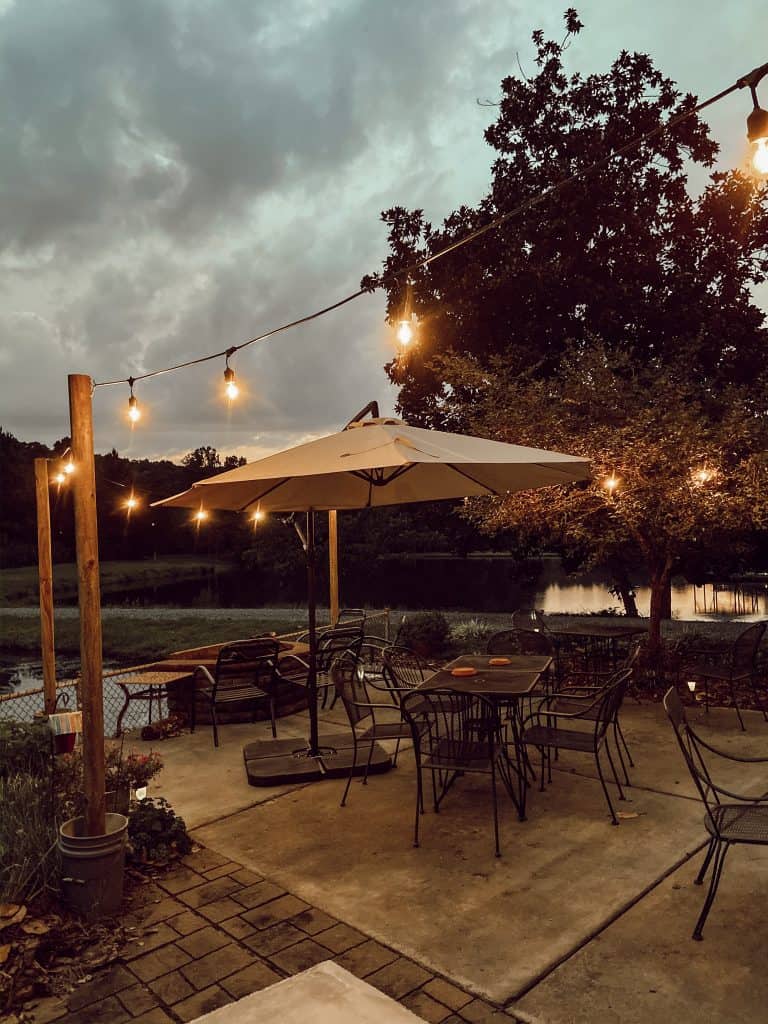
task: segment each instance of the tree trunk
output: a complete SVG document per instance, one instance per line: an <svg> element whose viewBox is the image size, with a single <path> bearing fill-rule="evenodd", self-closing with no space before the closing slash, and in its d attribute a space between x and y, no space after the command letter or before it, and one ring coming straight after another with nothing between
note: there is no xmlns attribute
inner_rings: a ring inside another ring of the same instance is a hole
<svg viewBox="0 0 768 1024"><path fill-rule="evenodd" d="M671 573L670 576L667 580L666 585L661 597L661 618L664 620L669 620L672 618L671 599Z"/></svg>
<svg viewBox="0 0 768 1024"><path fill-rule="evenodd" d="M629 617L638 617L639 614L636 603L636 595L627 575L622 570L614 573L614 585L612 589L622 602L625 615Z"/></svg>
<svg viewBox="0 0 768 1024"><path fill-rule="evenodd" d="M652 661L656 660L661 652L661 626L663 619L671 617L668 611L671 594L670 583L671 585L672 565L670 558L652 568L650 583L651 594L650 603L650 618L648 638L648 647L649 659Z"/></svg>

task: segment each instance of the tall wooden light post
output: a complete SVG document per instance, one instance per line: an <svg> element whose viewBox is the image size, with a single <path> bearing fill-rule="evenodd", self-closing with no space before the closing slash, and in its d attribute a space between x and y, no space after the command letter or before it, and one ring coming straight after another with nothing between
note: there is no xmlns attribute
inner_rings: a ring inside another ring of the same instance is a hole
<svg viewBox="0 0 768 1024"><path fill-rule="evenodd" d="M44 690L44 707L46 714L51 714L55 711L56 697L56 672L54 638L53 582L48 458L35 458L34 463L37 523L39 586L39 594L41 633L41 646Z"/></svg>
<svg viewBox="0 0 768 1024"><path fill-rule="evenodd" d="M80 700L83 716L84 787L86 800L85 823L87 835L103 835L105 831L104 727L103 704L102 645L94 451L92 412L92 380L88 375L72 374L68 378L71 430L71 450L75 468L71 478L75 519L76 547L80 625L80 653L81 657Z"/></svg>

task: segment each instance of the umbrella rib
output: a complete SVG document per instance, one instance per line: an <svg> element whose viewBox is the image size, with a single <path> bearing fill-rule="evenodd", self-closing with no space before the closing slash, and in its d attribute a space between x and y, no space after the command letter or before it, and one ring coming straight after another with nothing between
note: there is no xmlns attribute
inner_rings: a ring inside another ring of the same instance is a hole
<svg viewBox="0 0 768 1024"><path fill-rule="evenodd" d="M447 463L446 465L457 473L481 487L488 493L498 497L500 496L499 492L478 480L465 471L458 468L455 464Z"/></svg>
<svg viewBox="0 0 768 1024"><path fill-rule="evenodd" d="M256 497L250 500L237 511L240 513L244 512L248 508L255 503L257 503L280 487L287 483L292 478L284 478L270 487L265 491Z"/></svg>

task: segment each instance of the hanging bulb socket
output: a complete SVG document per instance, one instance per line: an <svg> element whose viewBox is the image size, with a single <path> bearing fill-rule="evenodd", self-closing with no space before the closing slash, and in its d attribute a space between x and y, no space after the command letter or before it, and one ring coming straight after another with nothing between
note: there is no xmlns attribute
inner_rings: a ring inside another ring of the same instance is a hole
<svg viewBox="0 0 768 1024"><path fill-rule="evenodd" d="M232 349L226 353L226 367L224 372L225 390L226 397L230 402L238 398L240 391L235 376L235 371L229 365L229 360L230 356L236 350Z"/></svg>
<svg viewBox="0 0 768 1024"><path fill-rule="evenodd" d="M141 419L141 411L139 407L138 402L133 392L134 379L129 377L130 394L128 404L128 418L132 425L136 423Z"/></svg>

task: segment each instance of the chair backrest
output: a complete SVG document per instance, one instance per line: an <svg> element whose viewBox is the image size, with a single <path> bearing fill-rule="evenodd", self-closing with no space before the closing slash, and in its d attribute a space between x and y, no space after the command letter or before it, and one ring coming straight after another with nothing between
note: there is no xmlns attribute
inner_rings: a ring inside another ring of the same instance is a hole
<svg viewBox="0 0 768 1024"><path fill-rule="evenodd" d="M766 623L761 621L752 624L743 630L734 641L731 650L732 668L745 671L754 667L756 656L766 628Z"/></svg>
<svg viewBox="0 0 768 1024"><path fill-rule="evenodd" d="M554 656L555 651L554 644L550 635L547 631L536 632L527 630L517 630L517 644L519 652L524 655L531 655Z"/></svg>
<svg viewBox="0 0 768 1024"><path fill-rule="evenodd" d="M524 610L526 609L519 609L512 613L512 624L515 629L522 631L538 633L539 632L550 632L549 627L544 618L543 612L536 609Z"/></svg>
<svg viewBox="0 0 768 1024"><path fill-rule="evenodd" d="M317 651L317 670L321 672L328 672L336 658L348 650L358 658L363 638L362 629L348 625L340 627L334 627L327 630L318 638Z"/></svg>
<svg viewBox="0 0 768 1024"><path fill-rule="evenodd" d="M499 716L492 702L482 696L443 689L423 688L404 695L401 707L404 719L411 727L417 759L422 754L441 746L441 760L461 760L470 745L487 744L491 755L494 747L500 743L499 726Z"/></svg>
<svg viewBox="0 0 768 1024"><path fill-rule="evenodd" d="M718 825L718 816L713 812L720 802L718 793L704 758L702 743L700 739L688 723L684 708L677 691L674 687L670 687L663 699L664 709L674 730L677 741L689 772L705 807L715 834L719 834Z"/></svg>
<svg viewBox="0 0 768 1024"><path fill-rule="evenodd" d="M628 687L632 677L632 669L624 668L612 674L599 692L595 695L596 709L594 716L594 731L596 739L604 737L610 724L615 721L623 702ZM590 706L595 707L595 702Z"/></svg>
<svg viewBox="0 0 768 1024"><path fill-rule="evenodd" d="M493 633L488 639L486 645L486 653L490 655L501 654L518 653L518 631L514 629L509 630L503 630Z"/></svg>
<svg viewBox="0 0 768 1024"><path fill-rule="evenodd" d="M224 645L219 651L214 676L214 695L220 691L247 686L267 689L274 680L280 644L275 637L260 637Z"/></svg>
<svg viewBox="0 0 768 1024"><path fill-rule="evenodd" d="M364 629L366 618L366 611L361 608L342 608L339 612L335 626L343 625L346 627L359 626L360 631L364 633Z"/></svg>
<svg viewBox="0 0 768 1024"><path fill-rule="evenodd" d="M363 705L374 703L369 693L365 674L361 663L351 652L345 651L335 659L330 669L330 673L336 692L344 707L353 731L363 719L370 717L375 721L375 711Z"/></svg>
<svg viewBox="0 0 768 1024"><path fill-rule="evenodd" d="M394 689L410 689L416 687L426 679L430 673L428 669L414 651L402 645L393 645L384 649L382 653L383 675L386 684Z"/></svg>

